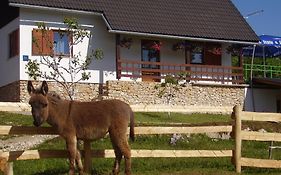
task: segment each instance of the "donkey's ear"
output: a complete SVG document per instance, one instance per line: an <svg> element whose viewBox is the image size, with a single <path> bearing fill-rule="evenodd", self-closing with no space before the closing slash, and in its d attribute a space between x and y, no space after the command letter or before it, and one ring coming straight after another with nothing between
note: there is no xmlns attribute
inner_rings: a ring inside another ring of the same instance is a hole
<svg viewBox="0 0 281 175"><path fill-rule="evenodd" d="M48 91L48 86L46 81L43 81L41 88L41 92L43 95L47 95Z"/></svg>
<svg viewBox="0 0 281 175"><path fill-rule="evenodd" d="M31 81L28 81L27 89L29 94L32 94L35 90L33 86Z"/></svg>

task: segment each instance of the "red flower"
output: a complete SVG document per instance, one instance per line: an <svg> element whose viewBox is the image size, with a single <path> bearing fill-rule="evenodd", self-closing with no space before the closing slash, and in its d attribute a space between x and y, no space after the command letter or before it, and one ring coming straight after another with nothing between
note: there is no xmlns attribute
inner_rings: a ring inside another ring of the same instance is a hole
<svg viewBox="0 0 281 175"><path fill-rule="evenodd" d="M156 51L160 51L162 44L161 42L157 43L158 42L154 42L150 48Z"/></svg>

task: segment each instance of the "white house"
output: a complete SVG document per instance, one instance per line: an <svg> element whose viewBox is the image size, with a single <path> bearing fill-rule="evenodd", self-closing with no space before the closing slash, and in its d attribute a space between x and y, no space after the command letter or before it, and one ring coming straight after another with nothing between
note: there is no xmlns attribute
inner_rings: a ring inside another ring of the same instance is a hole
<svg viewBox="0 0 281 175"><path fill-rule="evenodd" d="M33 40L38 22L43 22L53 31L52 36L56 41L56 30L65 28L63 22L64 17L75 17L81 25L87 29L93 36L89 39L85 39L83 43L73 48L74 53L81 52L82 57L87 55L90 50L99 48L103 50L104 56L103 60L94 60L88 71L92 74L91 78L83 83L103 84L110 80L147 81L162 82L166 75L178 77L180 73L185 72L187 76L185 80L189 82L228 85L237 85L244 84L242 62L240 58L240 66L234 68L231 63L231 54L227 49L233 44L255 44L260 40L230 0L212 0L186 1L174 0L148 1L84 0L77 1L71 0L66 1L30 0L6 0L1 2L1 8L7 9L11 12L7 19L1 22L0 34L1 38L0 43L0 101L21 101L21 90L25 88L22 84L31 78L26 73L25 67L29 60L40 59L40 54L35 52ZM11 90L20 92L12 97L6 97ZM67 49L66 54L63 61L68 62ZM3 17L5 12L0 12ZM52 52L57 48L54 46Z"/></svg>

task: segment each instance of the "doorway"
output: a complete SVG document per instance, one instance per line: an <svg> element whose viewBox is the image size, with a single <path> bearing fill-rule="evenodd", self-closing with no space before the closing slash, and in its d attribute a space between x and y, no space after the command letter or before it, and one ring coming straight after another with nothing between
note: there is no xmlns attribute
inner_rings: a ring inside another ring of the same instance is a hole
<svg viewBox="0 0 281 175"><path fill-rule="evenodd" d="M158 71L160 68L160 66L156 64L152 64L160 62L160 50L161 44L159 41L153 40L142 40L141 43L141 61L146 62L146 64L142 64L142 73L142 81L150 81L159 82L160 80L160 72Z"/></svg>

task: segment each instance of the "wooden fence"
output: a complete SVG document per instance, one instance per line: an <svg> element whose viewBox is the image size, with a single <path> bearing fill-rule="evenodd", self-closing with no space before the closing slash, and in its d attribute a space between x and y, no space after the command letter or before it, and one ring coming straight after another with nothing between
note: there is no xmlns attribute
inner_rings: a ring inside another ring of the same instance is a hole
<svg viewBox="0 0 281 175"><path fill-rule="evenodd" d="M281 133L265 133L254 131L246 131L242 130L242 121L252 121L275 122L280 122L281 120L281 114L273 113L266 113L248 112L242 111L242 110L240 106L235 106L234 109L233 113L233 117L235 120L235 149L234 160L236 168L236 172L241 173L241 167L245 166L246 167L272 168L281 168L281 160L260 159L243 157L241 156L242 144L242 140L259 141L281 141Z"/></svg>
<svg viewBox="0 0 281 175"><path fill-rule="evenodd" d="M197 157L232 157L232 150L131 150L132 157ZM170 134L179 133L183 134L198 133L227 132L232 132L232 126L200 126L198 127L135 127L135 134L138 135L163 134ZM68 154L66 150L23 150L25 151L20 151L0 152L0 158L4 158L7 162L6 167L5 174L12 174L12 163L8 163L18 160L42 159L47 158L67 158ZM57 135L53 128L47 127L43 127L35 128L37 127L17 126L0 126L0 135L32 134L49 135ZM84 144L84 150L81 152L84 157L84 162L85 170L87 173L91 172L91 157L114 158L114 150L91 150L90 143L86 141Z"/></svg>
<svg viewBox="0 0 281 175"><path fill-rule="evenodd" d="M234 132L235 141L235 150L160 150L131 150L132 157L207 157L233 157L237 173L240 173L243 166L270 168L281 168L281 160L256 159L243 157L241 156L242 140L269 141L281 141L281 133L264 133L252 131L246 131L242 130L242 121L262 121L281 122L281 114L269 113L246 112L242 111L240 106L234 106L232 115L235 121L233 126L229 125L225 126L209 126L187 127L135 127L135 134L138 135L163 134L170 134L179 133L183 134L202 133ZM42 159L49 158L67 158L68 154L66 150L26 150L22 151L0 152L0 170L5 171L5 174L13 174L12 162L18 160ZM56 131L52 128L48 127L42 127L12 126L0 126L0 135L8 135L29 134L34 135L38 134L43 135L57 135ZM90 142L86 141L84 143L84 149L82 153L84 160L85 171L88 173L91 172L91 163L92 157L109 158L114 158L114 150L92 150L90 146Z"/></svg>

